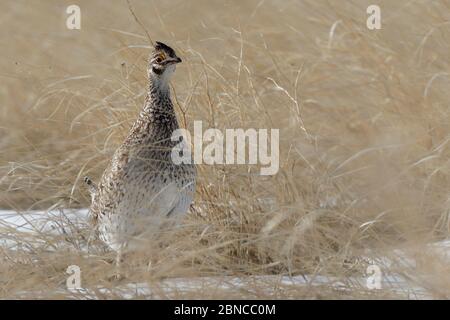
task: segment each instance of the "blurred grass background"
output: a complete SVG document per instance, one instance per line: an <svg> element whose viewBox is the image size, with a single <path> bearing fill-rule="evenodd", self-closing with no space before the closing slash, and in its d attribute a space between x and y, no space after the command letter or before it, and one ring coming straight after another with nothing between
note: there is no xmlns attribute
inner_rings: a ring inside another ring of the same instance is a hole
<svg viewBox="0 0 450 320"><path fill-rule="evenodd" d="M382 13L382 30L368 30L366 9L371 1L150 1L135 1L131 4L152 39L170 43L183 59L173 80L179 121L191 129L194 120L203 120L204 128L280 128L280 172L274 176L259 176L257 166L199 166L199 182L194 207L186 222L186 227L170 235L170 246L164 249L153 273L134 273L138 280L171 276L281 274L325 274L348 280L351 275L363 273L367 264L361 256L376 258L399 246L412 250L415 256L427 254L426 244L448 237L450 207L449 92L450 3L446 1L377 1ZM17 210L88 207L90 200L81 180L85 174L98 179L115 149L121 142L143 104L146 85L146 66L150 45L145 33L131 14L126 1L78 1L82 14L81 30L68 30L65 26L67 1L22 1L3 1L0 18L0 208ZM10 257L27 253L4 250L2 291L7 296L24 289L57 287L65 276L63 267L76 257L85 268L85 283L95 285L110 267L94 257L86 258L80 253L35 251L32 259L44 259L42 264L20 263ZM427 275L427 285L437 297L449 297L450 282L441 278L448 268L439 258L427 256L424 263L407 271L402 263L397 271ZM328 288L314 297L340 297ZM355 285L353 296L362 297L365 289ZM310 297L299 292L285 297ZM386 295L383 290L370 295Z"/></svg>

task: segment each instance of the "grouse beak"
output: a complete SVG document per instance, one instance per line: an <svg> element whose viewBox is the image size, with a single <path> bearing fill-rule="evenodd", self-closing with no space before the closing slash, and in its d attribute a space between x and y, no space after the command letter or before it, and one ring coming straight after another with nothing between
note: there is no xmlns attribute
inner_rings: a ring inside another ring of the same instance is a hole
<svg viewBox="0 0 450 320"><path fill-rule="evenodd" d="M177 57L175 58L170 58L165 60L165 64L169 65L173 64L177 64L182 62L181 58Z"/></svg>

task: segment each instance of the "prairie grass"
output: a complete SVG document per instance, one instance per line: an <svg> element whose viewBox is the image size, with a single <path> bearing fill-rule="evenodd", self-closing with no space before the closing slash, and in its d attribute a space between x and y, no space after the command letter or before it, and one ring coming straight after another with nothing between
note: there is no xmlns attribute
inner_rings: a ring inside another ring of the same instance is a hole
<svg viewBox="0 0 450 320"><path fill-rule="evenodd" d="M412 286L425 287L433 298L450 298L449 265L429 249L429 244L447 238L450 227L450 59L450 4L446 1L377 1L382 11L382 30L368 30L366 9L372 1L263 1L132 1L134 12L152 39L170 43L183 59L172 82L179 122L191 130L194 119L214 128L280 128L280 170L275 176L260 176L258 165L198 165L199 179L195 202L182 227L168 231L125 265L129 280L149 283L154 289L163 285L161 279L233 276L286 275L322 275L342 282L350 290L338 290L330 285L299 287L279 287L276 281L249 283L246 290L224 290L208 287L185 292L161 293L158 297L201 298L409 298L407 291L394 292L388 288L369 290L352 279L365 276L367 266L376 260L384 273L397 273L410 279ZM1 13L0 106L0 208L22 211L89 207L89 198L82 179L86 174L97 180L142 107L146 88L146 68L150 45L147 34L134 18L126 1L79 1L82 13L81 31L65 28L66 4L55 0L38 2L4 1ZM24 249L0 248L0 297L18 297L25 292L41 292L39 297L66 298L70 294L64 291L67 265L80 265L85 288L116 288L117 283L111 280L113 253L102 250L98 243L89 256L79 247L89 236L88 226L64 236L40 233L28 235L0 225L1 237L24 243ZM422 263L406 264L395 248ZM267 288L278 288L273 295L267 295ZM120 297L114 292L101 298Z"/></svg>

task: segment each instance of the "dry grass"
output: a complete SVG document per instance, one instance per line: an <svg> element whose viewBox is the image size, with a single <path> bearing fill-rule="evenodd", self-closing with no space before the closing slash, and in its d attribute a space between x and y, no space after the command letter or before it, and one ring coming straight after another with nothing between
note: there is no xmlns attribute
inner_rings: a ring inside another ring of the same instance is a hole
<svg viewBox="0 0 450 320"><path fill-rule="evenodd" d="M273 298L362 298L405 297L386 290L370 291L350 279L364 275L367 263L360 255L374 259L387 255L400 246L424 262L411 269L393 258L392 271L416 276L435 298L450 297L449 266L424 249L426 244L449 236L450 190L449 106L450 100L450 4L446 1L378 1L382 9L382 30L372 32L365 27L366 9L371 1L248 1L244 2L186 1L151 2L134 0L135 11L153 39L171 43L184 59L173 80L179 117L191 130L194 119L216 128L280 128L280 170L276 176L263 177L256 166L200 166L195 206L182 228L161 236L163 247L152 243L147 253L128 265L129 278L155 285L161 278L174 277L317 274L338 278L353 290L342 292L327 286L302 289L280 288ZM82 12L82 30L73 32L65 28L65 3L51 0L43 2L8 1L0 14L1 27L0 118L0 207L19 210L76 207L88 207L89 200L81 178L87 174L97 179L133 121L144 100L148 39L122 0L104 8L104 1L79 1ZM14 297L27 290L43 291L45 297L64 298L64 293L51 293L64 287L67 265L78 264L83 271L83 287L115 286L109 279L111 254L98 250L88 257L77 248L88 232L83 230L65 239L70 250L50 247L59 239L45 234L36 236L48 246L13 251L0 247L0 297ZM263 289L276 284L260 284L247 291L200 290L173 296L184 298L268 298ZM0 232L28 244L24 234L0 228Z"/></svg>

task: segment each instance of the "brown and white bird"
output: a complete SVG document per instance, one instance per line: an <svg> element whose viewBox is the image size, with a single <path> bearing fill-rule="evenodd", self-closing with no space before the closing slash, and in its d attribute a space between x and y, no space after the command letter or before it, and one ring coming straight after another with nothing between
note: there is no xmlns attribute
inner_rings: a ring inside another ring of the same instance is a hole
<svg viewBox="0 0 450 320"><path fill-rule="evenodd" d="M99 236L109 247L118 253L118 263L120 263L122 251L135 248L153 236L168 219L177 219L187 212L194 196L196 177L196 169L193 163L174 164L171 157L172 149L180 143L171 139L172 133L179 127L170 95L169 81L175 70L177 64L182 61L171 47L157 41L150 57L148 69L149 87L144 106L123 144L116 151L97 186L87 177L84 181L89 185L92 201L90 212L96 225Z"/></svg>

